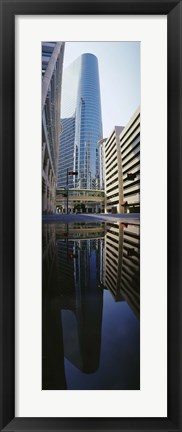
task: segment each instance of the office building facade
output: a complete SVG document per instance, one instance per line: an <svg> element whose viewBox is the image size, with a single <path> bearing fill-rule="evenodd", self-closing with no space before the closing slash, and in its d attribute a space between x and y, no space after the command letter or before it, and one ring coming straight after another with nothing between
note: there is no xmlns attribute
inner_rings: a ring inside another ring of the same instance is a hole
<svg viewBox="0 0 182 432"><path fill-rule="evenodd" d="M138 108L133 115L128 123L125 127L119 126L115 126L111 134L104 144L104 163L105 167L104 171L105 191L105 213L140 213L140 108Z"/></svg>
<svg viewBox="0 0 182 432"><path fill-rule="evenodd" d="M69 175L68 182L69 188L98 190L103 183L100 177L100 155L98 142L102 137L102 130L101 107L98 61L93 54L83 54L72 63L65 71L63 75L62 107L61 110L61 121L63 129L60 140L57 188L64 188L67 184L67 170L70 172L77 172L77 175Z"/></svg>
<svg viewBox="0 0 182 432"><path fill-rule="evenodd" d="M122 173L123 195L122 205L124 209L124 212L128 212L139 213L140 211L140 108L138 108L126 126L121 133L119 138L120 140L120 148L122 164Z"/></svg>
<svg viewBox="0 0 182 432"><path fill-rule="evenodd" d="M55 201L57 173L57 167L60 133L60 106L61 94L62 72L64 52L64 42L43 42L42 45L42 213L51 213L55 212L56 206Z"/></svg>
<svg viewBox="0 0 182 432"><path fill-rule="evenodd" d="M121 203L123 199L122 176L121 156L119 136L124 127L119 126L115 126L111 134L105 143L104 153L105 177L105 213L121 213L123 212L122 208Z"/></svg>

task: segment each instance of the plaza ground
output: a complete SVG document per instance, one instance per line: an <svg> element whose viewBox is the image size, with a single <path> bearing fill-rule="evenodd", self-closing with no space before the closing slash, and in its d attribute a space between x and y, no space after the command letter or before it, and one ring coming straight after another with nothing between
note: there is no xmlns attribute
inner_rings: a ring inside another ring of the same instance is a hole
<svg viewBox="0 0 182 432"><path fill-rule="evenodd" d="M102 213L104 214L87 214L83 213L85 214L56 214L44 215L42 216L42 220L45 224L46 222L61 223L87 223L94 222L92 223L105 222L113 222L128 223L138 225L140 224L140 216L141 215L132 213L126 214L111 214L113 215Z"/></svg>

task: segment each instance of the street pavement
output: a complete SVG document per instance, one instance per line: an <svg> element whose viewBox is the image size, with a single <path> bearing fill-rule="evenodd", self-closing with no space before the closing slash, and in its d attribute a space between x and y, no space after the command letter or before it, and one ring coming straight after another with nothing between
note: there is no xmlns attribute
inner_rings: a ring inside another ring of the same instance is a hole
<svg viewBox="0 0 182 432"><path fill-rule="evenodd" d="M132 213L128 214L87 214L83 213L85 214L57 214L43 215L42 218L43 223L76 223L87 223L94 222L92 223L105 222L113 222L118 223L116 222L131 224L139 225L140 223L140 216L141 215Z"/></svg>

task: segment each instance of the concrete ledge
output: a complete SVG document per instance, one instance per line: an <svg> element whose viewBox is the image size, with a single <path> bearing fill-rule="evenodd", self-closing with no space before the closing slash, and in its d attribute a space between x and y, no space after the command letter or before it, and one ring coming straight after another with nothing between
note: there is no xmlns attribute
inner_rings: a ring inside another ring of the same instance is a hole
<svg viewBox="0 0 182 432"><path fill-rule="evenodd" d="M105 214L87 214L83 213L85 214L73 214L63 215L57 214L43 215L42 218L42 222L45 223L75 223L87 223L91 222L93 223L106 222L125 223L139 225L140 223L140 215L138 214L115 214L111 215Z"/></svg>

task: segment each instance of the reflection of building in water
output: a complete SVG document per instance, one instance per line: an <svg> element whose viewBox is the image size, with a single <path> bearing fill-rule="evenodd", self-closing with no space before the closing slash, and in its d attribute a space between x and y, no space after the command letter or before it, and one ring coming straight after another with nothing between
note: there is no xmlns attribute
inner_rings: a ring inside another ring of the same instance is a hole
<svg viewBox="0 0 182 432"><path fill-rule="evenodd" d="M108 288L116 301L126 300L129 305L137 316L139 317L140 311L140 239L139 226L135 225L119 224L121 225L111 224L107 224L107 230L105 238L104 261L104 286Z"/></svg>
<svg viewBox="0 0 182 432"><path fill-rule="evenodd" d="M123 251L122 260L121 283L121 292L122 296L128 303L136 315L139 317L140 313L140 230L139 226L133 225L127 225L129 226L124 228L123 239Z"/></svg>
<svg viewBox="0 0 182 432"><path fill-rule="evenodd" d="M64 354L67 359L78 368L86 373L91 373L97 370L99 366L101 339L102 313L103 301L103 293L98 286L100 270L100 242L95 238L90 240L57 240L58 271L59 287L62 298L62 317L64 341Z"/></svg>
<svg viewBox="0 0 182 432"><path fill-rule="evenodd" d="M45 224L43 225L42 234L42 259L44 271L42 275L43 281L43 286L45 290L46 284L46 282L48 278L50 270L50 266L53 261L55 253L55 229L54 225L50 224Z"/></svg>
<svg viewBox="0 0 182 432"><path fill-rule="evenodd" d="M122 299L120 289L120 277L121 273L122 253L122 249L123 231L121 226L111 223L107 223L107 230L105 238L104 261L104 284L111 292L115 300L117 301Z"/></svg>
<svg viewBox="0 0 182 432"><path fill-rule="evenodd" d="M110 290L116 301L126 301L138 317L140 303L139 294L139 227L135 225L129 225L107 223L106 228L101 224L97 226L76 225L43 224L43 265L42 278L43 282L42 293L42 301L43 305L42 312L43 325L42 352L42 389L67 389L64 366L64 357L81 371L88 374L96 371L99 367L101 343L101 336L103 301L103 287Z"/></svg>
<svg viewBox="0 0 182 432"><path fill-rule="evenodd" d="M56 258L55 241L56 237L55 232L55 225L49 224L43 224L42 234L43 232L42 253L42 389L45 390L67 389L64 366L64 360L63 337L62 324L60 317L61 297L58 288L56 266Z"/></svg>
<svg viewBox="0 0 182 432"><path fill-rule="evenodd" d="M43 304L42 311L43 327L42 350L42 389L67 389L64 367L64 357L82 371L86 373L91 373L96 371L99 366L101 339L102 313L103 303L103 292L99 287L99 279L102 272L100 264L100 256L102 256L103 246L104 228L101 224L93 226L77 226L75 231L75 226L64 226L49 224L43 224L43 248L42 261L43 268L42 275L43 279L42 294L42 300ZM91 235L91 239L87 238Z"/></svg>
<svg viewBox="0 0 182 432"><path fill-rule="evenodd" d="M101 339L102 316L103 298L103 292L99 287L100 274L102 273L100 262L100 257L103 253L103 248L104 226L77 226L75 231L75 226L66 225L63 232L63 227L58 226L56 230L57 260L58 285L61 298L61 314L63 327L64 347L64 356L79 369L86 373L90 373L96 371L99 366Z"/></svg>

